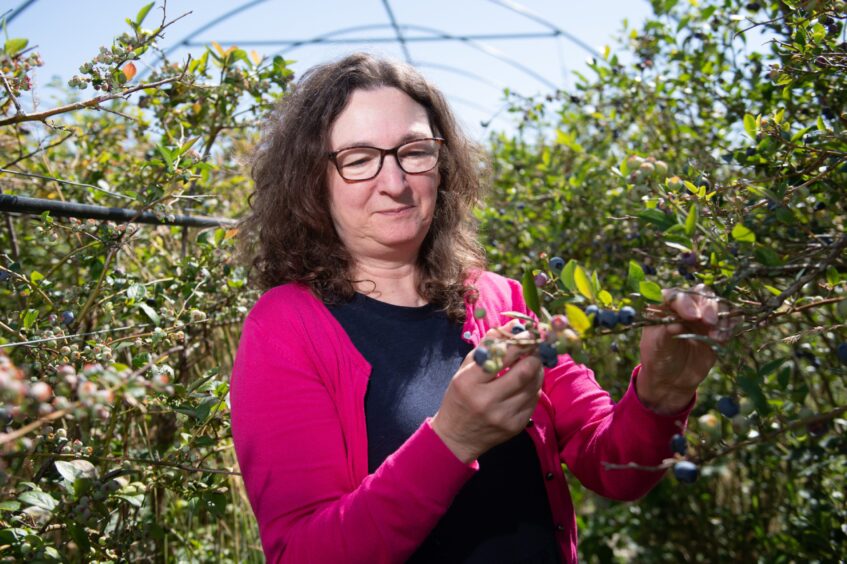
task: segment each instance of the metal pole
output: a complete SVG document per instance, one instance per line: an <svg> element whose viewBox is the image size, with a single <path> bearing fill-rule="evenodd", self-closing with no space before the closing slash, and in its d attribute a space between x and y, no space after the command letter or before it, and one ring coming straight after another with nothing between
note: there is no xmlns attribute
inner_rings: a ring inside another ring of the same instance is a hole
<svg viewBox="0 0 847 564"><path fill-rule="evenodd" d="M18 213L38 215L47 210L52 215L58 217L70 217L116 221L120 223L138 223L158 225L174 225L190 227L234 227L238 221L226 218L195 216L174 215L162 217L150 212L140 212L131 209L100 206L27 197L4 194L0 194L0 211L11 213Z"/></svg>

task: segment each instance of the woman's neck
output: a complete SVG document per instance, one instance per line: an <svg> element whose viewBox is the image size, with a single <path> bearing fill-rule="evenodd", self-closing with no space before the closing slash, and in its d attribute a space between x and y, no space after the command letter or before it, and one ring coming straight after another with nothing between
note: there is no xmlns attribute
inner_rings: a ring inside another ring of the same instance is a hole
<svg viewBox="0 0 847 564"><path fill-rule="evenodd" d="M357 291L372 298L389 304L410 307L426 305L427 301L418 294L417 282L418 282L416 262L394 262L375 260L358 260L353 271L354 285Z"/></svg>

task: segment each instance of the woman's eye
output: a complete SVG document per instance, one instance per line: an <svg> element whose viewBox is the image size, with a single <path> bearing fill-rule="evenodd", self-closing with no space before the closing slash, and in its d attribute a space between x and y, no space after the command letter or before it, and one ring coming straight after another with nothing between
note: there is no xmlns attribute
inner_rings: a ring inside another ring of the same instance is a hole
<svg viewBox="0 0 847 564"><path fill-rule="evenodd" d="M373 157L365 155L366 156L360 156L345 158L342 164L342 168L352 168L365 166L373 160Z"/></svg>

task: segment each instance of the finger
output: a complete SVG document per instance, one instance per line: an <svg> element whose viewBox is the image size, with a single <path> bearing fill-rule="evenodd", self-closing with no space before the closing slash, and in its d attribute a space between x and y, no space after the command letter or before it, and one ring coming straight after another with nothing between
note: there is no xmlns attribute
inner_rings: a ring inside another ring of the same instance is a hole
<svg viewBox="0 0 847 564"><path fill-rule="evenodd" d="M701 319L701 314L699 309L692 296L687 293L687 292L675 289L663 290L663 295L667 309L678 316L681 319L685 321L697 321Z"/></svg>
<svg viewBox="0 0 847 564"><path fill-rule="evenodd" d="M487 382L496 378L498 373L507 368L511 367L518 359L527 354L531 348L529 345L523 346L506 344L505 339L524 338L529 338L530 334L526 330L518 334L512 334L515 328L522 329L523 327L518 320L513 320L503 326L489 329L481 340L479 345L466 356L459 370L470 371L474 374L473 378L481 382ZM499 368L490 372L481 368L487 360L493 360Z"/></svg>
<svg viewBox="0 0 847 564"><path fill-rule="evenodd" d="M543 373L540 360L537 356L533 355L522 358L516 362L504 377L496 379L488 384L493 394L499 397L504 398L511 397L528 391L534 393L540 388L543 381Z"/></svg>

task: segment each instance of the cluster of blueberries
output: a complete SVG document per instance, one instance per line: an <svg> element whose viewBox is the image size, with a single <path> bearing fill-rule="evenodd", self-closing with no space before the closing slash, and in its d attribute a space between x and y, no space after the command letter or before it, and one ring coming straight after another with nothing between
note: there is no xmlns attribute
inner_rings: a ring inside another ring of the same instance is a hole
<svg viewBox="0 0 847 564"><path fill-rule="evenodd" d="M674 475L680 482L687 483L693 483L699 477L699 470L696 464L687 460L680 460L675 463L673 469ZM722 396L718 401L716 405L717 409L722 415L730 419L739 414L740 410L739 402L735 398L728 396ZM670 447L673 452L682 456L685 456L687 452L687 441L684 435L680 434L676 434L671 438Z"/></svg>
<svg viewBox="0 0 847 564"><path fill-rule="evenodd" d="M630 325L635 321L636 311L631 306L625 306L616 312L612 310L602 309L593 304L586 307L585 312L588 316L593 316L594 324L609 329L614 328L617 324Z"/></svg>

